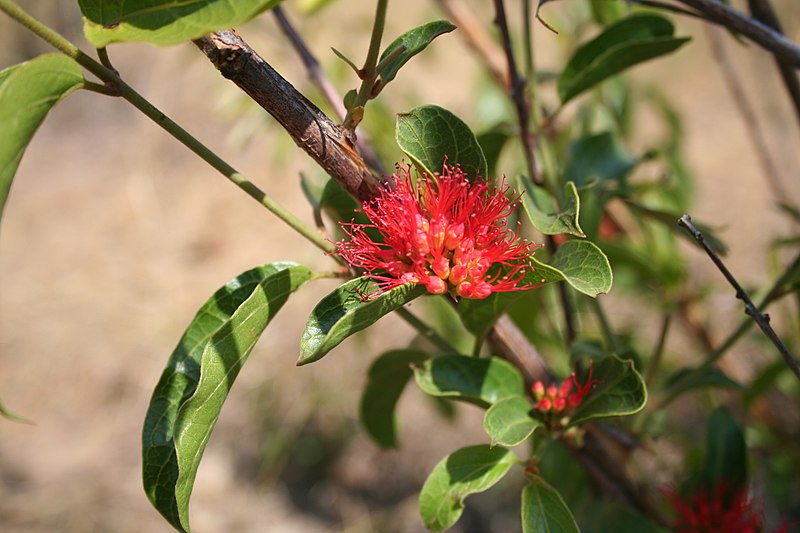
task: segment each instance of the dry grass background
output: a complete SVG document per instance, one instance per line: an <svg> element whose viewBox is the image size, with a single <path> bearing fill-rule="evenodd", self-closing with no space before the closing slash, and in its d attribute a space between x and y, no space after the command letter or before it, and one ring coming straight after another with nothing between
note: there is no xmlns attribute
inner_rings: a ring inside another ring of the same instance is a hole
<svg viewBox="0 0 800 533"><path fill-rule="evenodd" d="M124 102L79 91L56 108L29 147L13 187L0 232L0 399L36 424L24 426L0 419L0 530L7 532L131 532L171 530L145 500L140 481L140 429L149 398L168 356L197 307L222 283L252 266L275 260L290 260L325 268L326 259ZM390 316L377 327L378 334L351 339L322 362L296 369L297 343L308 311L334 284L319 281L296 294L268 328L231 393L201 465L192 501L194 531L355 532L421 532L414 494L437 459L460 445L482 441L478 410L461 409L457 424L442 429L421 395L411 390L400 406L401 450L380 453L354 422L366 368L379 348L403 346L413 335L408 327ZM661 84L685 115L689 162L699 178L695 217L722 227L721 235L730 243L729 264L744 282L756 284L769 278L763 254L769 237L789 231L784 219L777 216L741 123L697 23L679 20L681 30L698 38L677 56L637 69L636 77ZM131 84L280 201L311 222L310 212L297 186L299 171L316 172L275 124L257 112L245 120L258 134L243 144L238 94L191 45L165 49L129 44L111 49L114 64ZM474 72L462 41L454 36L443 39L405 70L386 97L395 112L425 103L438 103L471 120ZM729 48L764 121L769 147L795 203L800 197L800 134L769 58L757 48L729 44ZM366 46L372 2L346 0L301 26L326 64L332 65L330 44L358 58ZM309 84L270 16L242 28L243 36L302 91ZM29 1L20 3L80 41L80 19L72 2ZM3 19L0 58L3 67L48 50ZM427 2L390 6L389 38L409 27L440 16ZM464 531L514 531L514 509L488 522L476 515L465 520ZM741 314L738 302L722 295L712 325L721 337ZM541 64L560 65L558 37L541 30L537 40ZM800 41L800 6L790 0L777 1L794 42ZM699 252L686 253L700 280L715 279ZM764 357L746 346L730 357ZM634 318L615 309L614 320L631 322ZM495 505L492 497L477 500L477 508ZM329 19L344 20L347 11L346 33Z"/></svg>

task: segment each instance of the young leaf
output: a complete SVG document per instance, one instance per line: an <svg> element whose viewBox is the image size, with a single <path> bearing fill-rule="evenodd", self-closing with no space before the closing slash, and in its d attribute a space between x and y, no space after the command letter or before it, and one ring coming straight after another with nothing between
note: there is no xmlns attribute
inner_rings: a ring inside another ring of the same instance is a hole
<svg viewBox="0 0 800 533"><path fill-rule="evenodd" d="M436 37L455 30L456 26L445 20L441 20L428 23L415 28L403 34L390 44L381 55L379 63L383 61L399 47L404 45L405 49L390 62L386 65L380 73L380 79L382 87L394 79L400 68L414 56L422 52Z"/></svg>
<svg viewBox="0 0 800 533"><path fill-rule="evenodd" d="M261 333L292 292L311 278L312 274L307 268L290 263L273 263L245 272L218 290L200 309L174 350L154 391L146 416L142 435L143 453L143 480L146 493L154 506L179 531L189 531L188 505L199 462L229 390Z"/></svg>
<svg viewBox="0 0 800 533"><path fill-rule="evenodd" d="M539 476L534 476L522 491L521 519L523 533L579 533L579 529L572 514L559 493Z"/></svg>
<svg viewBox="0 0 800 533"><path fill-rule="evenodd" d="M177 44L201 37L214 31L240 25L266 10L278 5L281 0L194 0L190 1L160 0L78 0L84 19L84 32L87 40L98 49L113 43L139 41L163 46Z"/></svg>
<svg viewBox="0 0 800 533"><path fill-rule="evenodd" d="M593 419L634 414L643 408L647 400L647 392L643 379L634 367L632 361L628 360L624 361L617 356L611 355L594 362L593 368L592 379L599 382L594 389L585 396L570 420L570 427Z"/></svg>
<svg viewBox="0 0 800 533"><path fill-rule="evenodd" d="M431 175L441 171L445 160L451 165L460 165L462 170L472 179L478 176L487 177L487 164L482 149L473 133L463 121L450 112L438 106L426 105L398 115L395 134L398 145L412 160L419 169Z"/></svg>
<svg viewBox="0 0 800 533"><path fill-rule="evenodd" d="M369 369L367 381L361 400L360 407L361 421L368 433L377 444L383 448L396 448L396 432L395 407L400 396L412 374L411 364L420 364L429 358L429 355L418 350L397 350L384 353L375 360Z"/></svg>
<svg viewBox="0 0 800 533"><path fill-rule="evenodd" d="M646 13L638 13L625 18L608 27L598 36L579 47L558 78L558 91L562 104L609 77L642 62L673 52L687 42L689 38L673 38L674 27L668 19L658 15Z"/></svg>
<svg viewBox="0 0 800 533"><path fill-rule="evenodd" d="M452 526L458 519L463 511L464 501L468 495L482 492L490 488L499 481L518 460L513 453L503 447L490 447L486 445L478 445L460 449L448 456L436 465L424 484L419 496L420 513L427 528L433 531L442 531Z"/></svg>
<svg viewBox="0 0 800 533"><path fill-rule="evenodd" d="M608 259L598 247L589 241L576 241L572 240L560 245L549 264L544 264L532 257L535 270L532 275L541 279L545 283L564 280L581 293L594 297L602 293L608 293L612 287L613 276Z"/></svg>
<svg viewBox="0 0 800 533"><path fill-rule="evenodd" d="M54 53L40 56L32 60L0 71L0 154L0 217L1 217L14 176L27 145L51 108L68 94L83 84L84 80L80 67L75 61L61 54Z"/></svg>
<svg viewBox="0 0 800 533"><path fill-rule="evenodd" d="M404 305L425 292L424 286L416 284L407 284L399 286L375 297L367 299L364 297L378 289L375 281L365 276L344 283L319 302L309 317L301 340L300 349L301 354L297 364L304 365L318 360L349 336L372 325L385 315Z"/></svg>
<svg viewBox="0 0 800 533"><path fill-rule="evenodd" d="M518 191L525 191L522 197L523 207L532 225L541 232L547 235L569 234L581 237L586 237L578 221L580 206L580 202L577 190L574 183L568 180L564 188L565 206L559 211L553 210L550 198L544 189L533 184L528 177L520 175L518 179Z"/></svg>
<svg viewBox="0 0 800 533"><path fill-rule="evenodd" d="M420 365L414 367L415 378L422 391L433 396L451 397L484 406L488 406L504 398L512 396L523 396L525 392L524 379L517 369L509 363L497 357L485 358L478 358L460 355L449 355L431 359Z"/></svg>
<svg viewBox="0 0 800 533"><path fill-rule="evenodd" d="M531 416L532 407L530 401L522 396L511 396L498 401L486 411L483 423L485 431L491 439L493 446L498 444L511 447L521 443L531 436L540 423Z"/></svg>

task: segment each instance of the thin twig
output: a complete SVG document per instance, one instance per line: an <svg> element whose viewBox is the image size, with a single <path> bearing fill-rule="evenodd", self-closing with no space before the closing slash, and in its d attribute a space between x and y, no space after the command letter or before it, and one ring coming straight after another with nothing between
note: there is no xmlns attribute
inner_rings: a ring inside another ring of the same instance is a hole
<svg viewBox="0 0 800 533"><path fill-rule="evenodd" d="M645 382L648 387L651 386L658 372L662 360L667 337L670 327L672 319L672 313L670 311L664 315L658 340L654 349L647 368L645 378Z"/></svg>
<svg viewBox="0 0 800 533"><path fill-rule="evenodd" d="M760 312L758 308L752 301L747 293L740 285L705 239L702 234L691 222L691 218L688 214L684 214L677 223L690 232L693 236L704 249L712 261L736 291L736 297L744 302L746 314L750 316L780 352L786 363L800 380L800 366L771 326L769 315Z"/></svg>
<svg viewBox="0 0 800 533"><path fill-rule="evenodd" d="M800 81L797 73L789 61L784 58L776 56L776 63L783 82L793 106L799 124L800 122ZM755 19L770 27L777 32L783 33L778 17L774 10L770 0L749 0L748 4L751 13Z"/></svg>
<svg viewBox="0 0 800 533"><path fill-rule="evenodd" d="M279 26L301 58L311 80L321 92L327 103L331 106L338 121L342 122L347 112L341 97L321 67L318 61L306 45L303 39L288 19L281 6L277 6L272 11L277 21ZM359 152L370 167L381 176L387 174L376 153L369 143L364 133L357 128L356 146Z"/></svg>
<svg viewBox="0 0 800 533"><path fill-rule="evenodd" d="M775 201L784 201L791 198L781 182L777 166L769 151L768 145L758 119L757 114L750 100L744 92L742 82L737 73L732 59L722 39L721 30L706 25L706 30L711 43L711 47L736 107L746 127L746 131L759 163L763 175L766 180Z"/></svg>

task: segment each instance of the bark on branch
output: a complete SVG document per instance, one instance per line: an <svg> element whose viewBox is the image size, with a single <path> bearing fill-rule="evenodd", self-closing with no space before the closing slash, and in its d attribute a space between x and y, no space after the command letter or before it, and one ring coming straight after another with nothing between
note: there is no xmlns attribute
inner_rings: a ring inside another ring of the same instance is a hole
<svg viewBox="0 0 800 533"><path fill-rule="evenodd" d="M356 199L363 201L372 197L378 189L378 181L362 158L344 136L340 128L282 77L234 32L229 30L213 33L194 42L224 77L232 81L279 122L298 145L307 153L337 182Z"/></svg>

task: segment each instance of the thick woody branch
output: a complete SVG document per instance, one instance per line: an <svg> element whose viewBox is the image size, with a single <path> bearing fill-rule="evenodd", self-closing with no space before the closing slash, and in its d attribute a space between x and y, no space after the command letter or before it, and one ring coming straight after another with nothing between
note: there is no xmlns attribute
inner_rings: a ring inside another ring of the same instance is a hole
<svg viewBox="0 0 800 533"><path fill-rule="evenodd" d="M298 145L316 161L327 173L355 198L362 201L372 198L378 188L378 182L363 159L358 155L340 130L331 120L284 79L233 31L219 31L194 42L210 60L223 76L231 80L278 121Z"/></svg>

